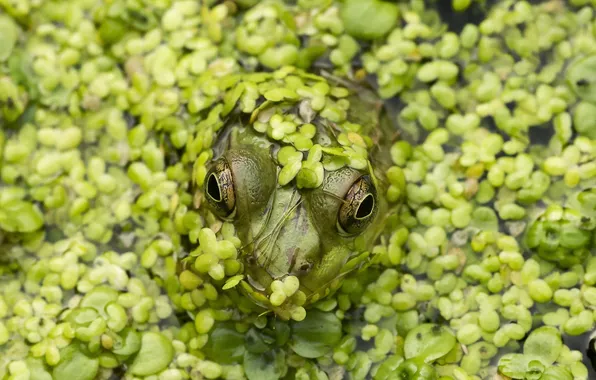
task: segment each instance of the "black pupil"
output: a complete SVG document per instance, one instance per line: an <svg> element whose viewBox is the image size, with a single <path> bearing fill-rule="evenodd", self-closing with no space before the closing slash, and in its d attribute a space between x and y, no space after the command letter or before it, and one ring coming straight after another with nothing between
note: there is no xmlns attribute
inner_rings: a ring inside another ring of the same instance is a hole
<svg viewBox="0 0 596 380"><path fill-rule="evenodd" d="M374 200L372 195L368 194L360 204L357 211L356 216L356 218L360 219L364 218L368 216L372 213L374 205Z"/></svg>
<svg viewBox="0 0 596 380"><path fill-rule="evenodd" d="M207 193L216 201L221 201L221 194L218 182L216 176L212 173L209 177L207 187Z"/></svg>

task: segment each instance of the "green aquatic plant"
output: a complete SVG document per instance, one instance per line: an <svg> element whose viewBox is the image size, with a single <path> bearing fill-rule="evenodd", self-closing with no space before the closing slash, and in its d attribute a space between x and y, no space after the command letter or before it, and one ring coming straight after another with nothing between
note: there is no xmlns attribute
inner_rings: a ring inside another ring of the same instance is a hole
<svg viewBox="0 0 596 380"><path fill-rule="evenodd" d="M596 150L591 76L596 50L594 0L494 1L203 0L0 0L0 319L0 378L13 380L65 378L142 380L231 379L361 379L428 378L467 380L504 377L496 363L522 377L589 379L591 375L580 351L563 344L555 362L540 353L526 357L523 343L543 324L570 336L581 336L595 329L596 258L583 237L595 215ZM535 232L534 249L527 246L528 230ZM338 267L326 271L321 258ZM550 204L561 209L545 216ZM307 273L295 272L300 261Z"/></svg>
<svg viewBox="0 0 596 380"><path fill-rule="evenodd" d="M524 343L523 349L523 353L507 354L501 357L498 364L499 372L513 379L546 380L563 379L573 379L572 372L564 365L554 365L562 351L563 345L559 331L552 327L541 327L532 331Z"/></svg>
<svg viewBox="0 0 596 380"><path fill-rule="evenodd" d="M580 57L571 64L567 70L567 80L570 86L577 95L582 99L591 103L596 103L596 88L594 83L594 73L596 73L596 55L589 55L584 57Z"/></svg>
<svg viewBox="0 0 596 380"><path fill-rule="evenodd" d="M541 258L555 263L563 268L568 268L574 265L583 263L590 255L595 243L594 239L596 227L596 220L588 217L573 209L565 209L557 205L551 205L545 211L527 230L526 243L529 248L535 251Z"/></svg>
<svg viewBox="0 0 596 380"><path fill-rule="evenodd" d="M438 325L430 324L421 324L408 332L405 338L404 345L404 356L405 360L397 367L396 372L399 378L406 379L429 380L434 380L439 378L438 374L432 363L448 354L456 346L456 340L454 334L447 328Z"/></svg>

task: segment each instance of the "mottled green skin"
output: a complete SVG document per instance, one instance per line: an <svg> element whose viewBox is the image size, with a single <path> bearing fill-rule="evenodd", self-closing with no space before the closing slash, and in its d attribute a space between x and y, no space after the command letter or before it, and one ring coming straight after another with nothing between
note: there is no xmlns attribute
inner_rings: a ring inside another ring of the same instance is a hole
<svg viewBox="0 0 596 380"><path fill-rule="evenodd" d="M397 207L388 203L384 196L388 186L383 174L388 164L388 145L374 147L374 157L370 157L374 173L345 166L333 171L326 171L322 185L314 189L299 189L292 180L287 186L279 186L277 178L280 167L276 161L276 153L279 145L238 120L224 128L214 160L225 158L232 173L235 194L236 206L232 219L243 245L241 253L245 277L245 290L261 306L272 308L265 300L272 280L282 280L290 274L300 279L300 290L307 296L306 304L328 295L346 273L344 265L360 253L371 250L373 244L384 228L386 219ZM359 234L348 236L338 228L338 211L349 188L363 175L369 175L375 183L375 205L370 224ZM317 120L317 142L324 146L338 146L333 136L327 132L325 121ZM374 119L362 114L357 116L358 122L368 118L369 124L364 130L371 134L378 133L378 110L369 106L368 111L375 115ZM273 308L283 317L283 310Z"/></svg>

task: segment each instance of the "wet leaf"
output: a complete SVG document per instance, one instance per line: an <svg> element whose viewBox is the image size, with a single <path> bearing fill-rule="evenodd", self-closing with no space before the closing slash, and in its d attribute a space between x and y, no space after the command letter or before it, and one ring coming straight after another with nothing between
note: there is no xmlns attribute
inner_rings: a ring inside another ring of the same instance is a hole
<svg viewBox="0 0 596 380"><path fill-rule="evenodd" d="M524 379L528 366L529 358L521 354L507 354L500 358L498 365L498 369L501 374L517 379Z"/></svg>
<svg viewBox="0 0 596 380"><path fill-rule="evenodd" d="M0 15L0 61L4 61L10 57L17 40L19 32L16 23L9 17L5 15Z"/></svg>
<svg viewBox="0 0 596 380"><path fill-rule="evenodd" d="M128 356L138 352L141 346L141 338L140 334L136 331L129 328L125 328L119 335L121 336L122 340L117 342L112 351L116 355Z"/></svg>
<svg viewBox="0 0 596 380"><path fill-rule="evenodd" d="M244 355L244 368L246 376L250 380L276 380L281 378L286 372L286 361L284 352L280 350L271 350L261 354L252 353L247 351Z"/></svg>
<svg viewBox="0 0 596 380"><path fill-rule="evenodd" d="M331 351L334 346L338 343L342 335L342 330L341 321L332 313L324 312L317 310L310 310L303 321L292 323L291 348L299 355L306 358L315 358L320 357Z"/></svg>
<svg viewBox="0 0 596 380"><path fill-rule="evenodd" d="M557 359L561 352L563 345L560 334L556 328L548 326L544 326L534 330L530 335L529 335L524 344L524 355L529 355L534 357L541 361L546 366L550 365Z"/></svg>
<svg viewBox="0 0 596 380"><path fill-rule="evenodd" d="M15 200L0 206L0 228L10 232L19 232L26 233L36 231L42 227L44 223L44 218L42 213L37 206L25 201L19 200Z"/></svg>
<svg viewBox="0 0 596 380"><path fill-rule="evenodd" d="M57 366L53 370L53 378L56 379L91 380L95 379L99 368L99 360L96 358L91 358L79 351L77 346L71 345L64 348L61 352L61 359Z"/></svg>
<svg viewBox="0 0 596 380"><path fill-rule="evenodd" d="M456 339L453 333L447 327L434 324L422 324L409 331L405 339L404 346L404 352L406 359L417 358L423 358L427 364L445 355L450 352L456 343Z"/></svg>
<svg viewBox="0 0 596 380"><path fill-rule="evenodd" d="M572 380L573 376L571 372L567 368L559 366L551 366L544 372L540 380Z"/></svg>
<svg viewBox="0 0 596 380"><path fill-rule="evenodd" d="M438 374L433 366L425 363L420 359L410 359L405 361L400 364L396 371L396 375L398 379L411 380L438 380Z"/></svg>
<svg viewBox="0 0 596 380"><path fill-rule="evenodd" d="M354 37L367 40L370 40L382 37L392 29L396 23L398 18L399 12L398 6L392 2L377 0L346 0L343 4L340 11L340 15L347 33Z"/></svg>
<svg viewBox="0 0 596 380"><path fill-rule="evenodd" d="M596 103L596 55L591 55L589 56L580 58L573 62L569 67L566 74L568 84L577 95L584 100L589 102Z"/></svg>
<svg viewBox="0 0 596 380"><path fill-rule="evenodd" d="M45 369L44 363L41 359L31 358L31 357L26 360L28 370L30 371L30 378L38 380L52 380L52 375Z"/></svg>
<svg viewBox="0 0 596 380"><path fill-rule="evenodd" d="M473 211L472 216L472 221L471 225L483 231L498 231L499 225L499 221L493 209L486 207L478 207Z"/></svg>
<svg viewBox="0 0 596 380"><path fill-rule="evenodd" d="M106 286L101 286L94 289L85 295L81 302L79 306L82 308L88 307L94 309L103 316L107 317L106 307L108 303L116 301L118 297L118 292L115 290Z"/></svg>
<svg viewBox="0 0 596 380"><path fill-rule="evenodd" d="M222 364L228 364L241 361L245 351L244 342L244 334L240 333L235 329L233 324L221 324L216 327L210 332L208 341L206 345L203 349L208 358Z"/></svg>
<svg viewBox="0 0 596 380"><path fill-rule="evenodd" d="M139 376L147 376L156 374L167 368L174 356L174 349L170 340L160 333L150 332L145 332L142 337L140 350L129 369L132 374Z"/></svg>

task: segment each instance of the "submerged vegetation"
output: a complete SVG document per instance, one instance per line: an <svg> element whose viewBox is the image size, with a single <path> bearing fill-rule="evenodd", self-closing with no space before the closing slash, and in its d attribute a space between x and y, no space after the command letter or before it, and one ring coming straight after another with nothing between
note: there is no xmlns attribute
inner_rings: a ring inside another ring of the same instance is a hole
<svg viewBox="0 0 596 380"><path fill-rule="evenodd" d="M100 379L381 379L586 379L594 377L596 301L596 20L594 0L498 1L258 0L0 0L0 380Z"/></svg>

